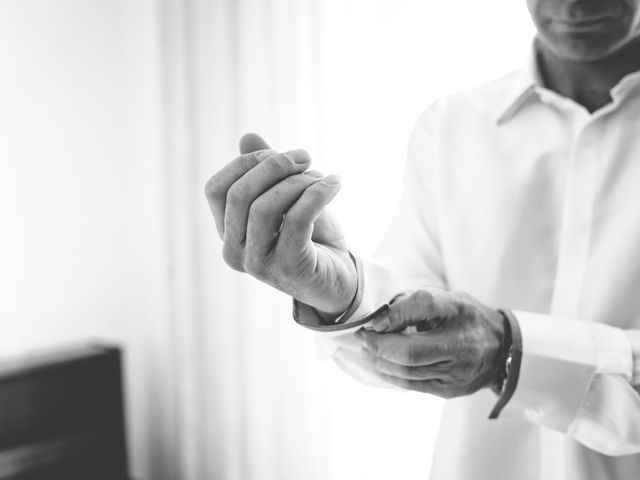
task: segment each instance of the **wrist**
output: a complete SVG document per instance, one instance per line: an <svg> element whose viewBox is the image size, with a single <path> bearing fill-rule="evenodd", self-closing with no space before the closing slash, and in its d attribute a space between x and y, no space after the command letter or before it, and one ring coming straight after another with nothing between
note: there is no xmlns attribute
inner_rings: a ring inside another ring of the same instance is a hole
<svg viewBox="0 0 640 480"><path fill-rule="evenodd" d="M347 264L353 275L346 277L352 279L346 286L340 288L341 293L347 292L343 299L335 302L332 304L339 306L335 309L325 309L318 307L314 309L324 324L331 325L341 323L345 320L350 317L359 305L362 297L362 287L363 283L362 274L362 266L359 264L360 260L355 257L351 251L348 251L348 257Z"/></svg>
<svg viewBox="0 0 640 480"><path fill-rule="evenodd" d="M293 305L293 316L295 321L307 328L318 331L329 332L345 331L363 326L372 320L380 316L387 314L390 308L388 303L384 303L374 310L355 320L351 320L353 316L361 306L364 293L364 269L361 260L350 251L349 255L355 267L357 274L357 279L355 295L347 309L339 317L333 318L330 323L324 322L318 313L318 309L313 307L309 304L305 304L298 301L294 300Z"/></svg>

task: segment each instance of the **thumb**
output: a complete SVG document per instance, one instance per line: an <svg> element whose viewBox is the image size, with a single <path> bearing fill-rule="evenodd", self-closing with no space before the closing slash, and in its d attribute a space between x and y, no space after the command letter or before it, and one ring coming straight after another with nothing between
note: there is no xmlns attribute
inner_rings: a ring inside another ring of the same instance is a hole
<svg viewBox="0 0 640 480"><path fill-rule="evenodd" d="M336 218L324 209L323 211L313 224L312 241L321 244L331 246L343 251L347 251L348 247L342 230L339 223Z"/></svg>
<svg viewBox="0 0 640 480"><path fill-rule="evenodd" d="M390 309L386 315L376 318L369 324L369 328L378 333L400 332L408 327L415 326L417 331L429 331L440 327L446 323L447 318L456 317L456 312L452 304L446 301L446 296L435 289L421 289L409 295L403 294L396 296L391 302Z"/></svg>
<svg viewBox="0 0 640 480"><path fill-rule="evenodd" d="M243 154L251 153L256 151L261 150L269 149L270 147L264 139L258 135L254 133L247 133L242 136L239 142L240 153Z"/></svg>

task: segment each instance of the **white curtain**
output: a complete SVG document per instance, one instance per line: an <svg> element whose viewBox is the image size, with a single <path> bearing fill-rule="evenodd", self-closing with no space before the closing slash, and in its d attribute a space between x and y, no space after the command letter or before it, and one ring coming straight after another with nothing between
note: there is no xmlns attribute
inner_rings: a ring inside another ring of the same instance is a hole
<svg viewBox="0 0 640 480"><path fill-rule="evenodd" d="M292 323L290 299L223 265L220 246L202 189L209 176L237 155L237 140L243 132L258 131L277 149L307 148L317 169L343 176L343 190L333 204L353 249L366 256L372 253L398 200L407 134L419 112L436 97L493 78L517 66L526 54L532 31L523 2L503 0L442 3L428 0L96 0L27 0L0 3L0 59L5 73L0 80L0 176L2 201L0 345L5 356L97 337L122 343L126 352L126 393L132 473L136 479L253 479L426 479L442 403L433 397L371 389L356 384L329 363L316 362L313 335Z"/></svg>

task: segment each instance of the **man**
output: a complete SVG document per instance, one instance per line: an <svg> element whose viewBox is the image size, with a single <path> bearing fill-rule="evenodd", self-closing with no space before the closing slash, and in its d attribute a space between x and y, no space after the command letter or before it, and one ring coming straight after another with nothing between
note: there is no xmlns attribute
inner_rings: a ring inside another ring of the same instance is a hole
<svg viewBox="0 0 640 480"><path fill-rule="evenodd" d="M311 161L305 151L274 152L258 136L246 135L241 142L242 154L214 176L205 188L221 239L226 262L292 296L296 321L332 336L335 361L360 380L430 393L448 398L431 476L436 480L489 479L631 479L640 477L640 288L640 194L636 179L640 179L640 0L527 0L538 34L527 67L485 86L438 101L422 114L411 136L404 195L375 261L361 260L350 252L337 224L323 209L339 190L339 178L307 170Z"/></svg>

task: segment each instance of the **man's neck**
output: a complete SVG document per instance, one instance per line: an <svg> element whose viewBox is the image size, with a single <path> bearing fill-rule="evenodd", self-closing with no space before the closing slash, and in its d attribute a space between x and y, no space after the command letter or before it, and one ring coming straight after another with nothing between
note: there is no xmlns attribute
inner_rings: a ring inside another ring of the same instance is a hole
<svg viewBox="0 0 640 480"><path fill-rule="evenodd" d="M601 60L584 62L563 60L555 55L537 40L536 47L542 79L546 87L574 100L585 107L590 112L594 112L611 101L611 90L624 76L640 69L640 36L613 54Z"/></svg>

